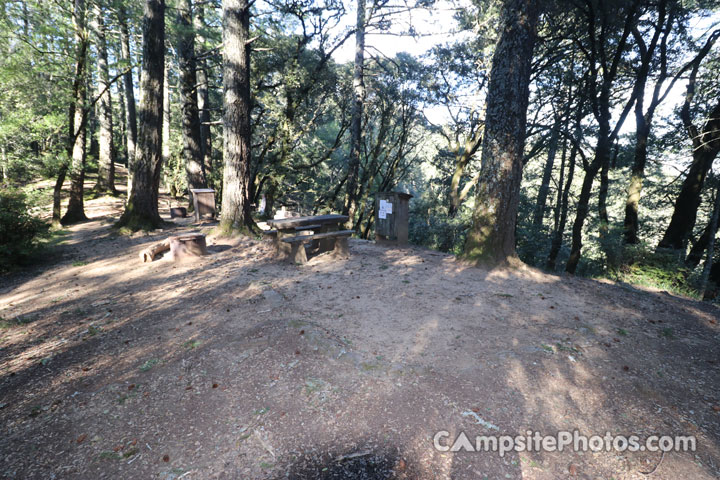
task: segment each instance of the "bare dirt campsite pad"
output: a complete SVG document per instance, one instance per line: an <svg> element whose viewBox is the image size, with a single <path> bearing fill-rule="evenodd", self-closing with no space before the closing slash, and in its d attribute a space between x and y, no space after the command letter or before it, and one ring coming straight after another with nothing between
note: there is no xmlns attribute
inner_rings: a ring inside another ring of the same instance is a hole
<svg viewBox="0 0 720 480"><path fill-rule="evenodd" d="M468 434L521 434L529 429L549 433L577 429L585 434L696 435L696 453L666 453L651 479L711 479L720 476L720 315L716 307L669 295L584 279L552 276L528 269L488 271L461 265L450 256L416 248L397 250L353 240L347 261L321 255L300 267L273 260L270 246L256 240L208 238L209 255L193 263L139 262L137 252L167 236L197 231L185 226L150 235L116 236L110 232L110 216L73 227L54 262L31 272L2 278L0 348L0 474L1 478L46 479L157 478L161 479L330 478L468 479L645 478L661 461L660 453L579 452L469 453L435 452L431 439L438 430ZM89 202L88 212L102 211L100 198Z"/></svg>

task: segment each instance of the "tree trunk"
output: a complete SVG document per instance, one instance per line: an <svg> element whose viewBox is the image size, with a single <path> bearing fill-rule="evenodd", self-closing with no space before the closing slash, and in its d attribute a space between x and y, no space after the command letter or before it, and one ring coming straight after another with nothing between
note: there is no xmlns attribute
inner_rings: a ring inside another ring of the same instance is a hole
<svg viewBox="0 0 720 480"><path fill-rule="evenodd" d="M115 156L113 141L113 122L112 101L109 80L108 55L107 49L106 32L103 9L96 5L94 8L95 14L94 27L97 39L97 72L98 76L97 89L97 94L99 98L98 106L99 136L98 179L95 187L96 191L115 193L115 186L114 182L115 170L114 166Z"/></svg>
<svg viewBox="0 0 720 480"><path fill-rule="evenodd" d="M203 166L203 159L201 145L200 123L196 88L197 80L196 70L194 25L192 19L192 0L178 0L177 6L178 12L178 25L179 37L178 41L179 69L179 86L182 108L182 122L183 154L187 179L188 189L205 188L206 184ZM192 193L188 192L189 199L192 204Z"/></svg>
<svg viewBox="0 0 720 480"><path fill-rule="evenodd" d="M585 175L578 202L575 221L573 225L571 252L565 269L569 273L574 274L581 257L583 227L589 212L589 204L594 180L601 168L608 162L612 144L619 132L639 92L635 88L622 109L613 129L610 125L612 117L612 94L629 36L637 20L639 3L633 2L623 10L608 10L608 6L600 2L600 10L596 11L589 2L588 36L590 43L583 51L588 58L590 76L587 80L587 98L591 105L593 114L598 124L598 133L593 161L584 165ZM595 24L600 23L605 25L611 17L622 14L624 17L624 25L619 39L610 42L606 35L595 36ZM613 51L612 56L608 55L608 47Z"/></svg>
<svg viewBox="0 0 720 480"><path fill-rule="evenodd" d="M8 168L9 164L6 151L6 147L4 144L0 146L0 168L2 171L2 182L8 182L9 179L8 174Z"/></svg>
<svg viewBox="0 0 720 480"><path fill-rule="evenodd" d="M547 270L555 271L556 267L557 257L560 251L562 245L567 219L569 199L569 194L571 189L574 176L577 152L577 147L573 143L568 163L568 173L564 188L561 195L558 195L558 202L556 208L556 222L551 246L546 265ZM559 185L562 188L562 179Z"/></svg>
<svg viewBox="0 0 720 480"><path fill-rule="evenodd" d="M250 61L249 34L250 6L248 0L223 0L223 33L224 55L223 67L224 113L223 119L224 129L224 166L222 207L220 223L221 229L227 232L239 229L252 224L248 192L251 155L250 102Z"/></svg>
<svg viewBox="0 0 720 480"><path fill-rule="evenodd" d="M350 217L345 225L347 229L352 229L354 224L354 218L357 208L358 184L362 143L362 120L365 97L364 68L366 9L366 0L357 0L356 37L356 43L353 76L354 101L352 106L351 119L351 140L345 205L342 212Z"/></svg>
<svg viewBox="0 0 720 480"><path fill-rule="evenodd" d="M121 83L118 87L118 99L120 114L118 115L119 123L119 137L121 138L120 142L124 142L127 135L127 125L125 115L126 107L124 89ZM126 145L116 145L115 149L116 155L116 160L122 163L126 166L128 165L127 150Z"/></svg>
<svg viewBox="0 0 720 480"><path fill-rule="evenodd" d="M582 231L584 224L589 212L589 204L594 181L600 169L609 159L611 141L609 124L606 116L605 120L601 120L594 160L585 168L585 174L576 210L576 217L573 225L571 253L566 266L567 273L575 273L578 264L581 256L582 242ZM604 109L604 111L609 117L609 108Z"/></svg>
<svg viewBox="0 0 720 480"><path fill-rule="evenodd" d="M542 224L546 208L546 204L551 180L560 132L560 119L556 118L554 123L552 135L550 141L547 160L544 168L533 217L533 225L537 232L542 228Z"/></svg>
<svg viewBox="0 0 720 480"><path fill-rule="evenodd" d="M204 58L200 58L197 63L197 99L199 112L200 126L201 146L205 176L208 185L212 187L213 182L212 175L212 140L210 122L210 112L209 83L207 62ZM198 46L204 47L205 39L202 32L205 27L204 16L204 3L196 4L196 13L194 20ZM206 53L201 50L200 54Z"/></svg>
<svg viewBox="0 0 720 480"><path fill-rule="evenodd" d="M635 244L639 243L639 225L638 214L645 168L647 157L647 146L650 130L650 124L646 122L642 109L642 102L639 96L638 101L640 107L636 107L636 119L637 123L636 140L634 155L634 162L631 171L631 177L628 189L625 211L624 226L624 242L627 244Z"/></svg>
<svg viewBox="0 0 720 480"><path fill-rule="evenodd" d="M700 131L693 122L691 116L691 110L696 91L696 80L701 63L712 47L714 43L720 36L720 28L712 33L699 53L688 65L692 67L690 73L684 102L680 112L680 117L692 144L693 160L675 203L672 218L657 249L667 249L680 250L684 253L687 240L691 237L695 223L705 180L715 158L720 150L720 101L714 106Z"/></svg>
<svg viewBox="0 0 720 480"><path fill-rule="evenodd" d="M609 172L611 164L609 155L603 163L600 172L600 186L598 196L598 210L599 224L598 231L599 235L598 240L599 245L606 258L606 266L615 266L617 257L614 250L611 245L609 236L610 230L610 222L607 207L607 202L609 187ZM612 164L615 165L618 150L618 146L616 143Z"/></svg>
<svg viewBox="0 0 720 480"><path fill-rule="evenodd" d="M686 266L691 270L697 267L701 261L702 257L708 246L710 240L711 222L708 222L708 224L703 231L698 239L693 245L685 261Z"/></svg>
<svg viewBox="0 0 720 480"><path fill-rule="evenodd" d="M681 190L676 200L671 221L658 247L677 250L684 250L688 240L692 234L701 200L702 191L706 177L720 149L720 101L710 113L702 131L693 133L693 129L689 129L693 145L693 160L689 172L682 185Z"/></svg>
<svg viewBox="0 0 720 480"><path fill-rule="evenodd" d="M476 263L505 263L516 258L515 245L515 227L517 215L525 138L531 62L539 11L539 6L535 0L507 0L503 6L501 34L494 53L487 97L485 128L482 150L481 171L472 226L468 234L463 256Z"/></svg>
<svg viewBox="0 0 720 480"><path fill-rule="evenodd" d="M163 90L163 103L162 126L162 161L164 165L169 165L171 153L170 148L171 112L171 101L169 80L170 72L170 63L169 59L166 59L164 65Z"/></svg>
<svg viewBox="0 0 720 480"><path fill-rule="evenodd" d="M705 299L708 292L708 282L712 268L715 242L715 238L717 233L720 214L720 182L715 191L715 195L713 212L709 224L709 239L707 249L706 260L701 277L701 285L700 290L704 299Z"/></svg>
<svg viewBox="0 0 720 480"><path fill-rule="evenodd" d="M125 99L126 137L127 163L128 176L127 181L127 191L128 199L132 191L132 178L137 140L137 131L136 108L134 90L132 69L129 69L123 76L123 83ZM120 26L121 52L121 59L127 69L132 63L126 14L122 9L118 16Z"/></svg>
<svg viewBox="0 0 720 480"><path fill-rule="evenodd" d="M143 57L141 82L142 100L140 111L140 128L135 161L133 167L133 188L124 213L118 222L118 226L126 227L132 230L149 230L158 227L162 222L158 210L158 195L162 158L162 126L164 81L165 37L165 0L146 0L143 19Z"/></svg>
<svg viewBox="0 0 720 480"><path fill-rule="evenodd" d="M84 113L87 117L86 124L86 140L88 143L86 157L93 158L96 162L99 157L99 149L98 132L99 128L98 115L99 106L97 102L93 105L88 105L86 110ZM92 78L92 74L88 73L86 75L86 102L88 99L87 95L93 91L91 82ZM90 71L90 57L88 57L86 69Z"/></svg>
<svg viewBox="0 0 720 480"><path fill-rule="evenodd" d="M68 172L69 166L68 159L61 163L53 190L53 198L52 217L51 222L54 227L59 227L61 224L61 199L62 189ZM75 143L72 140L75 130L75 102L73 101L68 110L68 133L69 139L66 146L66 153L67 159L72 158L72 151Z"/></svg>
<svg viewBox="0 0 720 480"><path fill-rule="evenodd" d="M625 211L623 238L624 244L639 244L639 226L638 213L647 156L647 144L655 110L665 97L660 95L660 91L667 76L667 38L672 29L675 9L671 8L670 15L666 17L666 13L668 0L660 0L658 4L658 16L655 26L655 30L648 44L637 27L632 29L640 55L640 65L637 70L635 88L638 92L635 108L636 126L634 161L631 170L631 178L628 188ZM658 75L649 104L647 114L644 110L645 93L647 81L659 41L660 46ZM675 80L670 83L671 87Z"/></svg>
<svg viewBox="0 0 720 480"><path fill-rule="evenodd" d="M76 39L76 64L75 77L73 86L74 96L73 100L74 118L69 138L72 145L71 163L70 167L71 189L68 208L61 220L61 224L65 225L88 219L84 212L84 198L83 200L86 153L86 133L85 106L87 86L86 81L88 38L86 26L86 9L85 0L75 0L74 5L73 21Z"/></svg>

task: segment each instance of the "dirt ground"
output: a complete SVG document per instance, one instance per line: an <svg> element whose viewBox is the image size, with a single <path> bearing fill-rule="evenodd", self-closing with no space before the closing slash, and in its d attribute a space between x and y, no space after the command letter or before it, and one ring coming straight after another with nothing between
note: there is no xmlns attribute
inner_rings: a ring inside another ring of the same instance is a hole
<svg viewBox="0 0 720 480"><path fill-rule="evenodd" d="M270 245L256 239L208 237L210 255L190 264L161 259L145 265L138 258L139 250L174 233L210 230L210 226L177 225L150 235L118 236L109 228L122 207L122 199L102 198L87 202L88 222L75 226L44 266L0 278L0 477L12 479L312 479L316 478L481 479L707 479L720 478L720 312L716 307L672 295L586 279L550 275L531 269L489 271L462 265L451 256L418 248L394 249L351 239L349 259L320 255L301 267L274 259ZM694 435L698 443L696 452L512 452L502 457L492 452L438 452L433 447L434 434L444 430L454 435L523 435L529 430L550 434L577 429L582 435Z"/></svg>

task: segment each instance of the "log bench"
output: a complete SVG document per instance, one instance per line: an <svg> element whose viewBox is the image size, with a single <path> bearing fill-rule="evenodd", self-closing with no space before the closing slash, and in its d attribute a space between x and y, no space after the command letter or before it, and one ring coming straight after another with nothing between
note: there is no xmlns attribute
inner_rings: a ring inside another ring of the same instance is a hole
<svg viewBox="0 0 720 480"><path fill-rule="evenodd" d="M290 262L298 264L303 264L307 263L307 256L305 248L305 244L313 243L319 240L331 240L334 244L333 255L346 257L349 255L348 238L355 232L352 230L344 230L340 231L335 231L306 235L300 235L284 237L280 240L290 245L291 249L288 258Z"/></svg>

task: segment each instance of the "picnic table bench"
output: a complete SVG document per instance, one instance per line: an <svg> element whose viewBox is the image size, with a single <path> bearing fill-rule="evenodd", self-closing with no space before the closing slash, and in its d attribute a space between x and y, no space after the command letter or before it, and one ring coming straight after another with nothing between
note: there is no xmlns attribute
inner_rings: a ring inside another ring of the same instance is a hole
<svg viewBox="0 0 720 480"><path fill-rule="evenodd" d="M348 220L348 216L336 214L321 215L270 220L266 223L275 230L264 232L271 236L278 256L284 257L293 263L306 264L308 253L320 253L330 251L339 256L347 256L349 252L347 240L355 231L349 230L340 230L338 226Z"/></svg>

